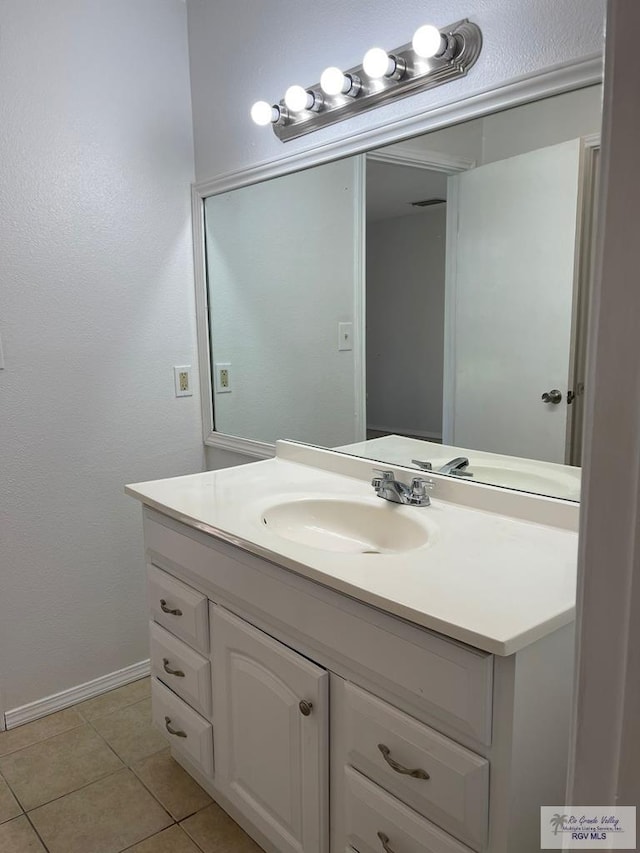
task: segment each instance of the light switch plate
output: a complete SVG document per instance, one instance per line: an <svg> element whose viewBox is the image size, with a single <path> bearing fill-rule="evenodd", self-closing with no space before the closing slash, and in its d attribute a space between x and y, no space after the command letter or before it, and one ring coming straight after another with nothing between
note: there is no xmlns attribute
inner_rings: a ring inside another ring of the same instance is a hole
<svg viewBox="0 0 640 853"><path fill-rule="evenodd" d="M338 351L351 351L353 348L353 322L338 322Z"/></svg>

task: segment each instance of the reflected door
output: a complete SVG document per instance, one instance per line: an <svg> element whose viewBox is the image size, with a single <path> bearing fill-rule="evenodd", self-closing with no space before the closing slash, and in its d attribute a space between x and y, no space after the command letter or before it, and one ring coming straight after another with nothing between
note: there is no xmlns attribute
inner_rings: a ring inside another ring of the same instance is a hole
<svg viewBox="0 0 640 853"><path fill-rule="evenodd" d="M444 402L444 443L554 462L564 462L567 453L568 401L581 153L581 143L578 139L472 169L449 179ZM544 403L541 395L557 390L563 395L558 403L554 394Z"/></svg>

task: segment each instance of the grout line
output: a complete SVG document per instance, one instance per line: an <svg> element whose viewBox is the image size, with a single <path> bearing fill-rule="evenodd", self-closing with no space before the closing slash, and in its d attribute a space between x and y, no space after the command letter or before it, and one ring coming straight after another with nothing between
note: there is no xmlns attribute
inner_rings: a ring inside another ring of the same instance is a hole
<svg viewBox="0 0 640 853"><path fill-rule="evenodd" d="M96 783L119 773L128 768L124 764L122 767L104 774L91 781L64 793L36 806L33 807L28 810L23 807L19 800L18 801L24 810L24 814L28 815L50 804L87 788ZM17 795L14 791L14 796L18 799Z"/></svg>
<svg viewBox="0 0 640 853"><path fill-rule="evenodd" d="M125 702L122 706L103 713L99 713L95 715L90 719L84 715L81 709L82 705L107 696L111 693L114 693L140 681L150 679L150 676L146 676L141 679L134 681L108 692L84 701L75 705L70 706L71 709L75 709L85 722L89 723L93 720L101 719L112 714L137 704L150 698L150 694L142 699L138 698L130 702Z"/></svg>
<svg viewBox="0 0 640 853"><path fill-rule="evenodd" d="M57 732L35 740L23 746L10 750L7 752L0 753L0 761L4 758L26 749L43 743L48 740L83 726L86 722L80 714L80 721L77 723ZM23 726L19 726L0 734L9 734L12 732L18 731ZM31 723L22 724L28 727ZM45 719L47 717L39 718L39 720ZM57 714L62 712L53 712ZM62 709L66 711L70 709Z"/></svg>
<svg viewBox="0 0 640 853"><path fill-rule="evenodd" d="M48 853L50 853L49 848L45 843L43 839L27 813L24 815L27 819L29 824L32 828L37 837L40 841L44 849Z"/></svg>

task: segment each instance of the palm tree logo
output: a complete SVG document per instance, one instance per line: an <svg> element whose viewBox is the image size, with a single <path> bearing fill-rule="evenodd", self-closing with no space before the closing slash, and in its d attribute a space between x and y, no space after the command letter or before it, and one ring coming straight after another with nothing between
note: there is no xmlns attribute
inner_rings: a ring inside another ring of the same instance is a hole
<svg viewBox="0 0 640 853"><path fill-rule="evenodd" d="M557 813L550 819L550 823L554 828L554 835L557 835L559 831L563 826L565 821L568 820L568 816L564 814L562 815Z"/></svg>

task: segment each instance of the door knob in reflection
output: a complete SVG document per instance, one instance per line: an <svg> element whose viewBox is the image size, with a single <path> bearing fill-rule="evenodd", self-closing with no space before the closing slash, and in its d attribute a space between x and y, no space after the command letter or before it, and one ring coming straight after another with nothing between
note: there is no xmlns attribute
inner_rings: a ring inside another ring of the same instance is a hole
<svg viewBox="0 0 640 853"><path fill-rule="evenodd" d="M541 397L542 401L546 403L550 403L556 405L560 403L562 399L562 393L558 389L554 389L550 391L543 393Z"/></svg>

